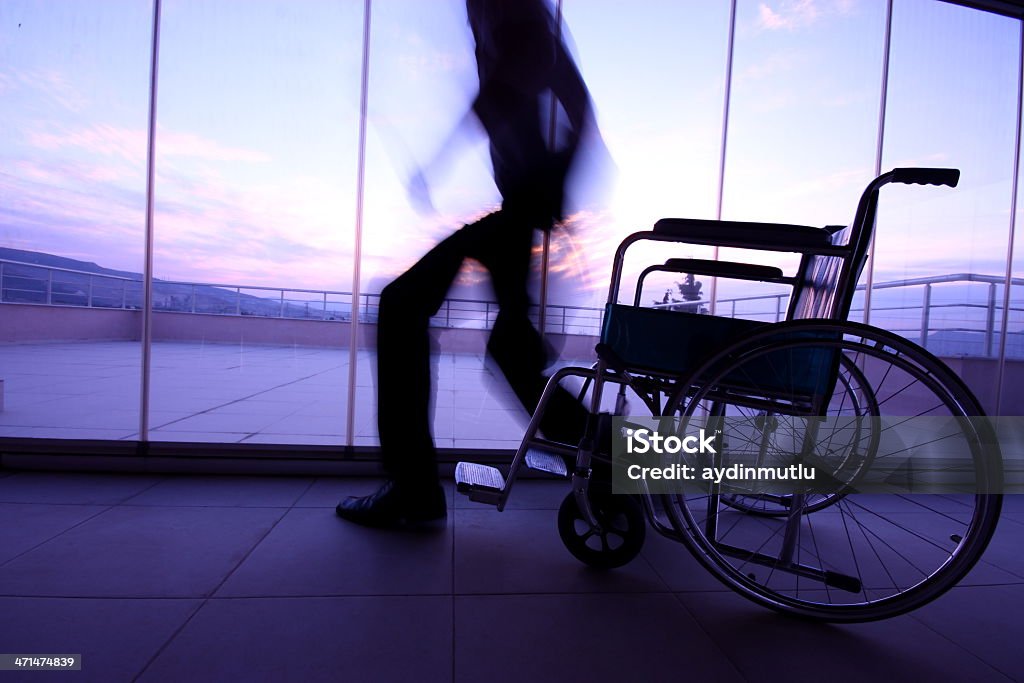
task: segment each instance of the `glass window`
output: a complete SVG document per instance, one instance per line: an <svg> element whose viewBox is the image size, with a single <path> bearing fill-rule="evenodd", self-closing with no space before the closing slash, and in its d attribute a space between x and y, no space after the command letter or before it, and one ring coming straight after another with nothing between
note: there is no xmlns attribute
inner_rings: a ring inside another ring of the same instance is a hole
<svg viewBox="0 0 1024 683"><path fill-rule="evenodd" d="M914 0L895 4L894 14L883 168L915 166L953 167L962 170L959 187L889 186L882 191L875 246L871 323L907 336L946 360L967 379L988 409L993 409L1002 300L1006 265L1017 103L1020 22L1008 18L940 2Z"/></svg>
<svg viewBox="0 0 1024 683"><path fill-rule="evenodd" d="M861 191L873 177L877 143L885 27L885 4L837 2L807 3L769 3L740 0L738 7L723 209L723 219L821 226L851 224ZM729 315L734 307L769 321L786 302L776 295L782 289L720 280L718 285L719 313ZM720 259L769 263L792 273L797 259L723 249Z"/></svg>
<svg viewBox="0 0 1024 683"><path fill-rule="evenodd" d="M464 0L376 0L372 10L361 262L354 262L364 2L163 0L157 127L154 309L149 438L156 441L377 445L374 341L380 291L438 242L499 206L485 136L468 112L478 78ZM138 439L150 46L153 5L148 0L66 3L7 0L0 5L0 160L0 382L0 436ZM1020 204L1006 343L1007 364L999 368L1020 55L1020 21L934 0L895 2L882 166L949 166L963 171L958 189L891 186L883 190L873 265L869 321L919 342L951 364L993 410L1001 371L1003 415L1024 409L1013 388L1024 349ZM605 149L579 176L566 225L551 235L544 331L563 362L588 360L599 327L614 250L622 238L665 217L715 218L722 133L730 4L717 0L625 2L618 0L561 0L564 34L591 92ZM886 3L738 1L722 218L817 225L848 223L873 170L877 146ZM470 259L431 325L436 348L434 432L439 447L510 448L518 445L526 414L486 354L486 338L498 312L485 270ZM774 320L786 309L782 290L718 281L716 313ZM648 277L638 299L650 306L709 305L710 283L661 272ZM632 301L641 269L671 256L711 258L710 247L636 248L626 265L621 300ZM352 316L362 320L356 386L348 387ZM720 257L795 267L795 259L723 250ZM408 190L418 171L429 189L429 205ZM539 299L540 239L534 244L533 296ZM353 433L346 432L349 395L356 401ZM850 317L864 317L862 295Z"/></svg>
<svg viewBox="0 0 1024 683"><path fill-rule="evenodd" d="M465 0L390 0L374 3L371 43L365 209L363 232L362 288L367 321L375 324L379 294L384 287L450 234L501 205L492 176L487 141L474 117L466 118L478 84L472 35L467 22ZM514 448L521 438L523 412L498 370L484 361L487 330L494 322L497 309L486 272L477 262L467 260L433 322L433 434L437 447ZM362 353L356 390L355 445L377 445L375 353ZM429 206L410 197L409 179L421 170L429 193Z"/></svg>
<svg viewBox="0 0 1024 683"><path fill-rule="evenodd" d="M150 45L152 4L130 0L90 3L23 2L13 0L0 5L0 152L0 341L6 344L0 358L3 410L0 414L0 436L94 439L136 439L139 425L141 355L140 351Z"/></svg>
<svg viewBox="0 0 1024 683"><path fill-rule="evenodd" d="M345 439L354 233L363 3L356 0L332 3L250 2L165 1L162 26L157 151L153 360L150 435L156 441L343 444Z"/></svg>
<svg viewBox="0 0 1024 683"><path fill-rule="evenodd" d="M579 66L590 91L610 163L598 166L578 189L582 200L568 222L568 229L554 233L551 250L547 318L547 332L596 335L607 294L613 256L620 241L633 232L649 229L661 217L715 218L729 21L729 4L715 1L626 3L613 0L566 0L563 7L567 39L576 49ZM664 247L637 246L630 253L623 280L622 300L632 300L637 279L642 268L665 259ZM643 300L660 300L667 289L676 290L678 277L657 273L646 280ZM711 250L689 248L679 255L706 257Z"/></svg>

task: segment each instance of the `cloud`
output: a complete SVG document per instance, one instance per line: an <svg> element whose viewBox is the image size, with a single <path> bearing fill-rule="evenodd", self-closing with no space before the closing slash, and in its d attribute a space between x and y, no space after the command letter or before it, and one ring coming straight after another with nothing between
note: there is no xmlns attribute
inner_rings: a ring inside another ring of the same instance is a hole
<svg viewBox="0 0 1024 683"><path fill-rule="evenodd" d="M892 168L919 168L944 167L949 161L950 157L948 153L944 152L935 152L929 154L913 157L905 157L890 164Z"/></svg>
<svg viewBox="0 0 1024 683"><path fill-rule="evenodd" d="M26 132L26 139L29 145L38 149L52 152L73 149L83 151L95 155L120 158L134 164L143 164L146 158L147 138L145 130L124 128L103 124L92 125L70 129L61 126L56 132L30 131Z"/></svg>
<svg viewBox="0 0 1024 683"><path fill-rule="evenodd" d="M782 204L800 202L811 202L818 198L823 205L827 205L829 200L838 196L857 196L871 179L872 169L864 167L844 168L828 173L790 183L784 188L775 190ZM836 207L840 212L845 211L852 214L853 205Z"/></svg>
<svg viewBox="0 0 1024 683"><path fill-rule="evenodd" d="M195 134L171 131L166 130L158 125L157 134L158 153L163 156L183 157L206 161L227 162L258 163L265 163L270 161L271 157L264 152L248 148L225 146L215 141Z"/></svg>
<svg viewBox="0 0 1024 683"><path fill-rule="evenodd" d="M58 70L44 68L16 69L10 67L0 72L0 93L22 90L28 92L41 94L47 99L69 112L78 113L83 112L90 103L86 95Z"/></svg>
<svg viewBox="0 0 1024 683"><path fill-rule="evenodd" d="M228 182L208 183L189 174L167 170L158 179L156 227L158 243L167 257L162 260L161 276L180 279L201 278L243 284L308 288L350 289L351 265L342 262L351 259L354 200L350 195L337 192L338 182L323 178L296 178L281 182L268 181L242 186Z"/></svg>
<svg viewBox="0 0 1024 683"><path fill-rule="evenodd" d="M90 100L82 89L60 71L50 68L19 68L11 66L0 65L0 94L7 98L12 98L19 95L32 97L37 106L49 104L74 114L80 114L91 104Z"/></svg>
<svg viewBox="0 0 1024 683"><path fill-rule="evenodd" d="M858 90L853 90L830 94L822 96L820 100L821 105L828 108L843 108L855 105L876 104L879 98L879 92L865 88Z"/></svg>
<svg viewBox="0 0 1024 683"><path fill-rule="evenodd" d="M782 30L793 31L811 26L831 15L847 16L855 12L859 0L799 0L777 0L773 3L761 2L758 7L758 17L755 25L759 30L774 31Z"/></svg>
<svg viewBox="0 0 1024 683"><path fill-rule="evenodd" d="M144 193L141 182L133 189L129 183L117 184L97 181L93 176L104 172L100 169L76 162L43 163L21 160L2 159L2 167L11 171L0 174L0 195L6 199L0 206L0 238L5 244L25 249L45 251L125 270L140 271L144 229Z"/></svg>
<svg viewBox="0 0 1024 683"><path fill-rule="evenodd" d="M411 79L419 79L428 76L467 72L472 68L472 62L467 54L453 52L435 51L419 53L402 53L397 56L397 61L400 66Z"/></svg>
<svg viewBox="0 0 1024 683"><path fill-rule="evenodd" d="M353 197L337 189L343 184L335 179L298 177L248 184L210 181L209 176L162 165L158 167L155 234L160 278L316 289L350 289L351 264ZM144 241L145 207L144 176L138 168L133 175L120 166L99 166L86 161L5 159L1 165L7 172L0 174L0 195L6 198L0 209L0 239L6 244L94 261L101 265L139 272Z"/></svg>
<svg viewBox="0 0 1024 683"><path fill-rule="evenodd" d="M759 5L757 26L764 30L793 30L813 25L821 18L822 12L818 5L817 0L781 0L774 9L764 2Z"/></svg>
<svg viewBox="0 0 1024 683"><path fill-rule="evenodd" d="M8 71L0 70L0 96L11 92L15 87L15 82L16 80L14 75Z"/></svg>
<svg viewBox="0 0 1024 683"><path fill-rule="evenodd" d="M106 124L93 124L74 128L59 126L56 131L29 131L25 137L31 146L48 151L74 149L96 155L116 157L141 165L146 159L148 139L146 129L122 127ZM245 148L228 146L193 133L173 131L158 125L157 130L157 153L162 158L184 158L202 161L218 162L265 163L270 161L271 157L262 151Z"/></svg>
<svg viewBox="0 0 1024 683"><path fill-rule="evenodd" d="M807 55L796 49L791 48L776 51L748 66L736 75L737 83L745 83L749 81L762 81L783 73L789 72L806 63Z"/></svg>
<svg viewBox="0 0 1024 683"><path fill-rule="evenodd" d="M859 0L835 0L835 7L839 14L846 15L852 14L859 2Z"/></svg>

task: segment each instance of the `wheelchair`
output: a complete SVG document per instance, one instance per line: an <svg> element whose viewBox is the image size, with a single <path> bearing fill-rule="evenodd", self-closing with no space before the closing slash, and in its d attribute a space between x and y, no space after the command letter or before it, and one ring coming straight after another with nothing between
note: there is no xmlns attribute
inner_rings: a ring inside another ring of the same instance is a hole
<svg viewBox="0 0 1024 683"><path fill-rule="evenodd" d="M568 550L586 565L606 569L624 565L641 553L648 528L685 545L703 567L733 590L763 606L792 615L831 622L869 621L896 616L926 604L959 582L978 561L994 532L1001 508L1002 455L977 399L960 379L930 352L891 332L847 320L874 229L880 188L890 183L957 186L960 171L952 169L901 168L883 174L867 185L850 226L817 228L793 225L680 219L660 219L651 230L631 234L617 247L595 366L561 368L552 375L506 475L497 468L463 462L456 467L457 491L502 510L523 467L567 477L572 486L558 513L558 531ZM713 435L705 452L659 456L663 464L705 472L726 472L730 466L763 468L810 467L822 479L814 487L792 482L781 488L735 478L685 479L656 487L644 479L623 493L616 478L628 462L607 446L646 419L678 436L698 425ZM671 272L786 285L791 292L784 322L771 323L642 306L643 280L653 272ZM672 257L641 271L632 304L619 303L626 252L634 244L654 241L796 254L800 263L791 276L775 266ZM579 444L558 443L541 436L540 423L555 386L574 376L591 415ZM622 416L630 397L651 417Z"/></svg>

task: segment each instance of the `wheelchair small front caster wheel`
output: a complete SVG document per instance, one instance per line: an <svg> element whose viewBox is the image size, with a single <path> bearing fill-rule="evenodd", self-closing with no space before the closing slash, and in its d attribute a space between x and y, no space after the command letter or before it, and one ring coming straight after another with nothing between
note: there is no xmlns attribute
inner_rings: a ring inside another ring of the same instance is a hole
<svg viewBox="0 0 1024 683"><path fill-rule="evenodd" d="M570 492L561 505L558 516L558 531L563 542L572 555L589 566L602 569L616 568L625 565L638 555L644 543L646 532L646 522L641 506L633 496L590 492L590 503L601 530L594 530L583 517L574 494Z"/></svg>

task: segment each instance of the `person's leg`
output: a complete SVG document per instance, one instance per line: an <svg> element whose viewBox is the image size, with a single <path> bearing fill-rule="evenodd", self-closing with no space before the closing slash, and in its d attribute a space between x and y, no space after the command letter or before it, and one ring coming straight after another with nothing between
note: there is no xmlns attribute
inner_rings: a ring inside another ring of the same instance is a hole
<svg viewBox="0 0 1024 683"><path fill-rule="evenodd" d="M447 512L444 494L438 480L436 454L431 431L430 403L432 396L429 321L441 305L465 257L465 238L461 229L436 246L407 271L384 288L380 298L377 328L377 394L378 426L383 465L389 480L380 490L370 496L347 499L338 505L337 512L344 519L371 526L393 526L444 518Z"/></svg>
<svg viewBox="0 0 1024 683"><path fill-rule="evenodd" d="M475 239L470 246L469 255L480 260L490 273L499 309L488 343L488 352L498 365L522 405L532 414L547 382L543 372L549 360L542 338L530 320L528 314L530 301L527 289L534 232L528 221L515 219L510 213L498 212L501 223L494 226L495 234L488 240ZM548 438L571 444L579 443L585 429L587 412L566 389L558 388L552 397L541 424L541 429Z"/></svg>
<svg viewBox="0 0 1024 683"><path fill-rule="evenodd" d="M433 249L408 271L388 285L381 293L377 329L377 419L384 469L392 479L412 487L437 481L435 449L431 433L430 404L433 397L429 321L439 308L464 258L457 233Z"/></svg>
<svg viewBox="0 0 1024 683"><path fill-rule="evenodd" d="M439 309L465 257L475 257L490 271L500 311L487 346L524 407L533 413L545 385L546 354L539 334L529 321L527 283L533 234L523 221L515 222L499 211L465 227L438 245L382 292L378 323L378 425L384 465L391 480L378 492L368 497L347 499L338 505L338 515L361 524L388 526L445 516L443 493L437 483L436 453L431 436L429 407L432 394L428 321ZM573 444L582 436L587 413L566 390L560 389L550 405L541 429L551 438Z"/></svg>

